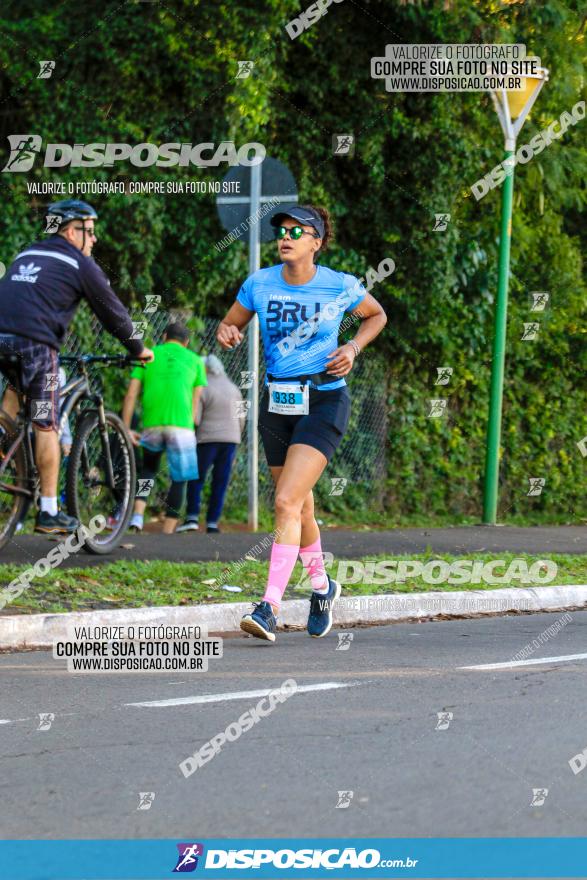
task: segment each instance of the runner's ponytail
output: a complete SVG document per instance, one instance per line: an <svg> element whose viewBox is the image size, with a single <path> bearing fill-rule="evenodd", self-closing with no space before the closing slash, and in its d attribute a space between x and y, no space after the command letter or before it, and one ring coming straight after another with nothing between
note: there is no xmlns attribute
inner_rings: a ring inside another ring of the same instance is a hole
<svg viewBox="0 0 587 880"><path fill-rule="evenodd" d="M325 231L321 246L314 256L314 261L316 261L320 255L326 252L328 248L334 241L334 229L332 220L329 211L324 207L306 204L306 205L301 206L309 210L312 210L319 214L324 223Z"/></svg>

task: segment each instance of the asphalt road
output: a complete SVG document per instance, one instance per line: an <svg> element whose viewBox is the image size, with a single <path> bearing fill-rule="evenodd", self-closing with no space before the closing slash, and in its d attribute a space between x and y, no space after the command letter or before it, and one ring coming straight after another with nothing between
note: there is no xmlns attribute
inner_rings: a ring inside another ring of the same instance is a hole
<svg viewBox="0 0 587 880"><path fill-rule="evenodd" d="M310 640L305 633L280 634L275 645L240 636L224 640L224 657L212 663L207 673L71 674L47 652L0 655L2 690L0 737L1 838L144 838L271 837L584 836L587 818L587 771L574 774L568 762L587 746L587 612L573 612L571 621L529 656L542 662L496 669L462 669L480 664L506 663L563 615L544 614L355 629L349 650L339 650L336 629L324 640ZM258 702L259 696L242 694L276 687L291 677L306 691L297 692L187 779L178 764ZM140 792L155 793L149 809L138 809ZM39 730L39 713L55 714L49 730ZM438 729L440 711L453 713L446 729ZM225 695L216 702L193 702L203 695ZM340 792L350 792L348 807L337 806ZM582 655L567 662L562 655Z"/></svg>
<svg viewBox="0 0 587 880"><path fill-rule="evenodd" d="M354 559L374 554L404 554L423 553L429 548L434 552L464 555L474 552L500 552L580 554L587 553L587 526L521 527L468 527L404 529L378 531L324 530L322 534L322 549L333 553L337 559ZM89 566L122 559L163 560L192 562L212 560L231 561L240 559L256 545L261 545L256 558L268 558L267 534L262 533L233 532L214 535L199 533L183 533L170 536L159 534L128 534L120 547L108 556L93 556L84 552L73 556L61 563L62 567ZM15 536L0 554L0 563L33 563L47 553L53 539L38 535Z"/></svg>

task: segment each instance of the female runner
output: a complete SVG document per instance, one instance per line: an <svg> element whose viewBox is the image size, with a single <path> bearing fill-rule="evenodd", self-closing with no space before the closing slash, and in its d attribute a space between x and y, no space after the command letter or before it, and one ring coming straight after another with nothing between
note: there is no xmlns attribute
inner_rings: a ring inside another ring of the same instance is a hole
<svg viewBox="0 0 587 880"><path fill-rule="evenodd" d="M345 378L361 350L380 333L388 320L381 306L362 286L355 277L315 263L333 239L333 228L328 212L322 207L293 205L279 210L270 219L276 230L279 263L248 276L216 334L222 348L231 349L243 340L243 330L257 312L263 341L267 370L266 391L260 402L258 425L268 465L275 483L275 539L271 552L268 579L263 599L240 621L243 631L274 643L280 602L299 555L311 581L312 591L307 629L311 637L325 637L332 625L332 610L342 587L325 572L318 524L314 516L313 488L342 439L349 421L351 401ZM362 320L355 338L338 348L338 331L345 311Z"/></svg>

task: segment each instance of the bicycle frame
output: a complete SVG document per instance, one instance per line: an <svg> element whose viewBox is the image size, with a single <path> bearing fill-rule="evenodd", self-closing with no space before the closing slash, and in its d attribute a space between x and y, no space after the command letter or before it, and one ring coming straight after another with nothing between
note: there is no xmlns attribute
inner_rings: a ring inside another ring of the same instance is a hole
<svg viewBox="0 0 587 880"><path fill-rule="evenodd" d="M60 391L60 397L66 399L61 409L59 424L59 433L62 433L64 423L77 406L80 400L84 399L89 400L96 405L92 408L85 411L98 413L100 435L106 470L106 483L111 490L115 489L114 473L107 431L103 398L99 392L91 392L85 366L81 366L82 374L68 382ZM84 452L83 460L86 473L90 470L86 452Z"/></svg>
<svg viewBox="0 0 587 880"><path fill-rule="evenodd" d="M104 464L104 480L101 484L107 486L116 497L116 484L107 427L103 396L100 392L93 392L90 387L87 365L93 363L130 365L134 362L127 356L64 355L61 359L63 363L74 362L79 374L59 389L59 397L61 401L58 429L58 437L62 434L65 422L78 408L82 400L89 400L93 405L82 413L97 413L101 447ZM33 445L33 426L30 417L27 413L26 400L18 380L15 388L18 398L19 407L15 422L17 431L14 439L0 463L0 490L9 494L21 496L34 500L38 494L39 482L39 473L35 461ZM28 486L17 486L3 482L2 475L22 443L25 460L25 481ZM90 481L90 469L87 451L84 447L82 458L85 480Z"/></svg>
<svg viewBox="0 0 587 880"><path fill-rule="evenodd" d="M86 377L82 375L67 382L60 390L60 398L65 399L60 411L59 426L59 435L61 436L65 422L69 417L81 399L90 397L89 383Z"/></svg>
<svg viewBox="0 0 587 880"><path fill-rule="evenodd" d="M33 488L30 489L5 483L0 479L0 490L7 492L8 494L19 495L30 498L34 498L38 476L38 472L34 463L34 458L30 434L27 430L27 425L17 420L17 425L20 429L14 441L2 461L0 468L0 476L11 460L14 453L24 439L24 448L26 469L29 481L33 483Z"/></svg>

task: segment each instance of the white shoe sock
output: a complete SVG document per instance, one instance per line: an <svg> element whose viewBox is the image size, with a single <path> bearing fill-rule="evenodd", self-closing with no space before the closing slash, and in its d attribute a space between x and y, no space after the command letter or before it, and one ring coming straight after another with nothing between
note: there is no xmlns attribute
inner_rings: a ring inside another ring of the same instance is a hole
<svg viewBox="0 0 587 880"><path fill-rule="evenodd" d="M45 497L41 496L40 501L40 508L41 512L46 512L52 516L57 516L58 510L57 497Z"/></svg>
<svg viewBox="0 0 587 880"><path fill-rule="evenodd" d="M326 581L325 586L321 589L317 589L313 588L312 592L316 593L318 595L327 595L329 591L330 587L328 580L327 578Z"/></svg>

